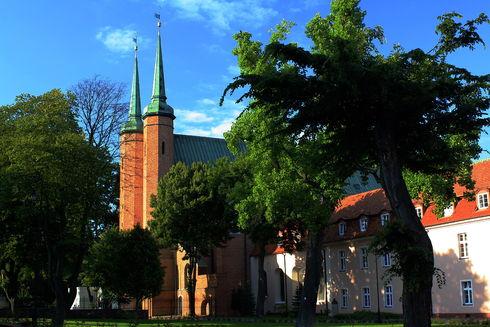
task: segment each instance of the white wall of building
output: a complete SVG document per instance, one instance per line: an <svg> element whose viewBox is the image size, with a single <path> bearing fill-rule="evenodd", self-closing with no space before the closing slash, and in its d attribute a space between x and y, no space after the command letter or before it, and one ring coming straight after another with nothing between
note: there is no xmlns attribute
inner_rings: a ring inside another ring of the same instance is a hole
<svg viewBox="0 0 490 327"><path fill-rule="evenodd" d="M433 299L433 307L434 313L490 313L490 217L484 217L426 228L433 244L435 260L435 267L441 269L445 274L447 283L440 288L434 282ZM473 305L463 305L461 281L472 281L473 297ZM468 245L468 258L460 258L458 234L466 233Z"/></svg>

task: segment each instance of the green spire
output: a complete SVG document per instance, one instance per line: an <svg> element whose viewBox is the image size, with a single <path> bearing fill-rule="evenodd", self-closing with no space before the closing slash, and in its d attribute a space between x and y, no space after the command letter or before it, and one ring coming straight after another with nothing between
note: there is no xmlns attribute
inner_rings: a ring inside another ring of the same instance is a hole
<svg viewBox="0 0 490 327"><path fill-rule="evenodd" d="M131 92L128 121L124 124L121 133L130 132L143 132L143 124L141 116L141 103L140 99L139 76L138 69L137 48L137 44L135 44L135 55L133 75Z"/></svg>
<svg viewBox="0 0 490 327"><path fill-rule="evenodd" d="M160 28L161 24L158 16L157 27L158 28L157 35L157 42L156 57L154 71L153 84L153 88L151 100L150 104L145 108L145 116L152 115L159 115L168 116L175 119L173 108L166 103L167 98L165 91L165 85L163 67L162 53L160 32Z"/></svg>

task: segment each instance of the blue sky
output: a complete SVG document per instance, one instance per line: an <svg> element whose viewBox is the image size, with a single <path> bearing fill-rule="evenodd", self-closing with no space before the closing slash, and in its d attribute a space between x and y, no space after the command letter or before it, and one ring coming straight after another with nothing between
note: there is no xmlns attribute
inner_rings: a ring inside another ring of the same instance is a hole
<svg viewBox="0 0 490 327"><path fill-rule="evenodd" d="M142 106L146 105L150 97L156 32L153 12L160 11L164 24L162 35L168 101L176 110L175 132L180 133L221 137L242 107L229 100L222 109L217 104L223 89L237 73L236 60L231 53L234 43L231 35L240 30L250 31L256 39L267 40L269 29L284 19L295 21L297 25L290 36L291 40L305 46L309 44L303 34L305 24L316 12L325 15L329 12L329 0L48 0L0 0L0 30L2 34L0 45L0 105L12 103L16 95L23 93L40 94L53 88L66 89L80 80L97 74L103 77L129 85L132 74L132 37L137 33L140 43L139 60ZM437 15L451 11L461 12L466 18L476 17L481 11L490 14L490 0L362 0L361 5L367 12L367 25L381 25L385 31L387 44L382 47L387 51L395 42L408 49L418 47L428 50L434 45L436 38L434 31ZM463 66L478 74L490 73L490 50L480 47L475 52L463 51L449 58L453 63ZM484 135L481 141L483 148L490 150L490 136ZM490 45L490 27L481 29L482 36Z"/></svg>

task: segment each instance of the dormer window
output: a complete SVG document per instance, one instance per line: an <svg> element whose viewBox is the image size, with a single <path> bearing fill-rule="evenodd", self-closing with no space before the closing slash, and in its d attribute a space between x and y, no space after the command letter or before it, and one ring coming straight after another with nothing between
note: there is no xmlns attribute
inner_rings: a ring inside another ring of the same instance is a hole
<svg viewBox="0 0 490 327"><path fill-rule="evenodd" d="M344 236L346 232L347 227L345 222L340 222L338 226L338 232L339 236Z"/></svg>
<svg viewBox="0 0 490 327"><path fill-rule="evenodd" d="M362 217L361 218L359 222L360 226L360 230L361 232L365 232L367 230L368 226L368 218L364 216Z"/></svg>
<svg viewBox="0 0 490 327"><path fill-rule="evenodd" d="M453 215L454 211L454 204L451 204L450 206L444 209L444 217L448 217L452 215Z"/></svg>
<svg viewBox="0 0 490 327"><path fill-rule="evenodd" d="M415 206L415 210L417 215L421 220L423 216L423 210L421 206L417 206L416 208Z"/></svg>
<svg viewBox="0 0 490 327"><path fill-rule="evenodd" d="M382 213L380 217L381 219L381 224L382 226L386 226L389 222L390 218L390 214L388 213L383 213L383 215Z"/></svg>
<svg viewBox="0 0 490 327"><path fill-rule="evenodd" d="M487 193L482 193L478 194L478 209L485 209L489 207L489 202L488 197L489 199L489 194Z"/></svg>

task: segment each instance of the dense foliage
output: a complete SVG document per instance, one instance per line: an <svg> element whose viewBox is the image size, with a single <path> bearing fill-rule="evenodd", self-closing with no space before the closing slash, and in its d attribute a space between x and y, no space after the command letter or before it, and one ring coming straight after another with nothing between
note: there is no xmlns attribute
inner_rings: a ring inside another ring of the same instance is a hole
<svg viewBox="0 0 490 327"><path fill-rule="evenodd" d="M219 160L213 166L199 162L193 163L190 167L181 162L174 165L159 182L157 195L152 202L154 219L150 223L150 228L163 247L174 248L184 251L184 260L189 260L185 274L187 289L189 296L189 305L191 317L195 315L195 292L197 268L197 264L202 257L210 255L213 248L220 246L229 238L229 234L234 228L235 217L233 207L228 203L227 198L237 176L232 169L228 160Z"/></svg>
<svg viewBox="0 0 490 327"><path fill-rule="evenodd" d="M415 212L406 182L415 196L423 196L425 201L436 201L440 204L447 204L456 198L452 186L457 182L471 190L473 186L470 176L472 160L476 158L481 150L478 144L480 133L489 122L485 115L489 105L489 75L477 76L448 62L446 56L459 48L467 47L471 49L483 42L477 33L478 25L489 22L487 16L483 14L476 19L463 23L458 22L459 15L452 13L441 16L437 31L440 37L438 44L429 51L418 49L407 51L397 45L386 57L377 50L377 42L384 40L381 27L369 28L364 25L365 12L360 9L358 0L337 0L332 2L330 14L326 17L316 16L307 24L306 33L313 43L311 50L303 49L294 43L284 44L284 38L272 38L267 46L251 40L251 34L242 32L237 35L238 48L236 52L242 73L224 93L248 86L240 100L251 98L245 114L260 115L256 122L267 122L258 137L275 138L280 135L297 145L308 144L313 140L321 140L314 157L319 163L335 161L351 173L357 170L377 176L384 189L396 216L404 227L403 240L413 251L400 252L402 266L404 321L406 326L430 326L432 276L434 269L431 243ZM278 142L271 141L270 149L277 149ZM287 182L292 182L290 176L284 176Z"/></svg>
<svg viewBox="0 0 490 327"><path fill-rule="evenodd" d="M62 326L65 310L70 306L74 289L78 285L82 261L94 236L94 226L99 226L98 219L113 210L112 205L113 177L113 165L104 149L96 149L88 143L79 128L71 108L74 99L55 89L40 96L20 95L13 105L0 107L0 181L0 210L1 246L11 250L3 252L0 259L4 272L18 272L17 277L10 274L8 282L22 281L22 285L32 284L32 279L38 285L47 279L56 299L56 310L55 325ZM43 288L34 284L31 293L36 294L34 290ZM69 287L73 291L68 294Z"/></svg>
<svg viewBox="0 0 490 327"><path fill-rule="evenodd" d="M132 230L120 231L116 229L111 229L103 233L100 239L92 245L86 263L84 283L88 286L101 287L105 299L126 303L132 299L136 300L136 308L140 310L142 300L159 294L162 286L164 272L161 266L159 258L159 248L156 241L148 230L137 225Z"/></svg>

